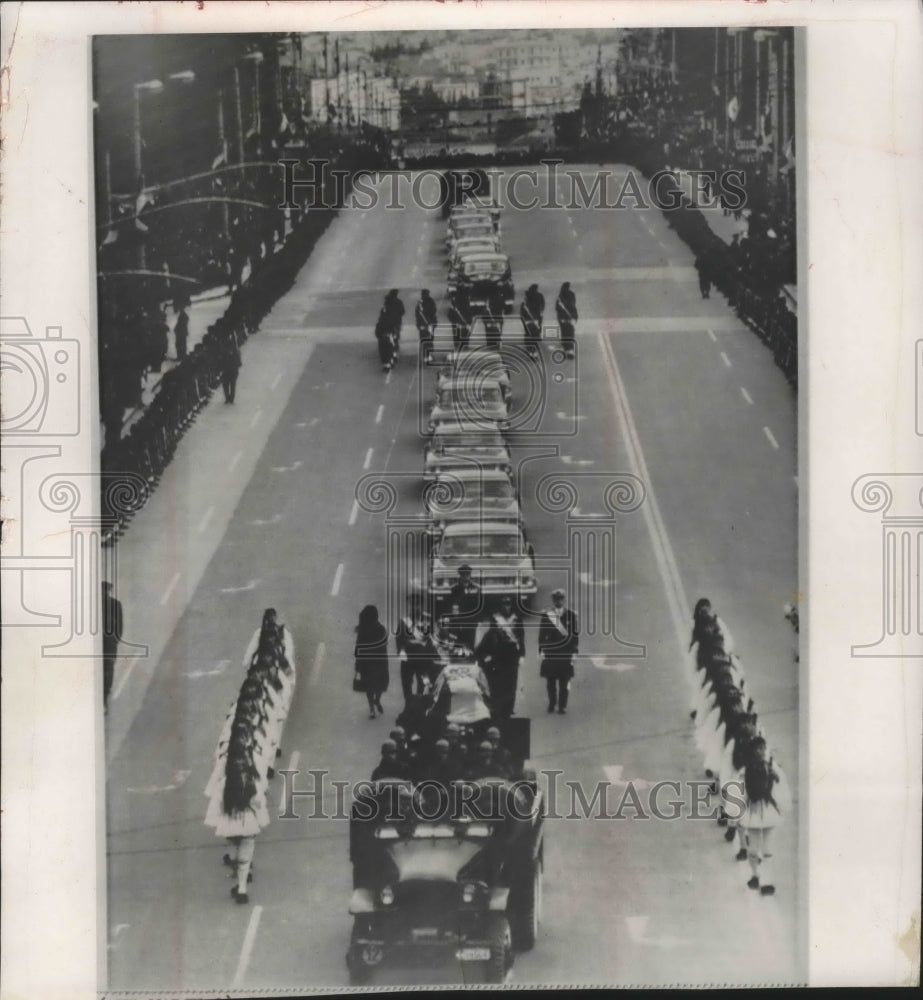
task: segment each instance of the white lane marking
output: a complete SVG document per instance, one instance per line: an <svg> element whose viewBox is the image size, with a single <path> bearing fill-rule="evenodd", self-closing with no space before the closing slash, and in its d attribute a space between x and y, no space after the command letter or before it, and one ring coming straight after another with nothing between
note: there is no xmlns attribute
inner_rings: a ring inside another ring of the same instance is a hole
<svg viewBox="0 0 923 1000"><path fill-rule="evenodd" d="M768 426L764 426L763 431L769 442L775 450L779 450L779 445Z"/></svg>
<svg viewBox="0 0 923 1000"><path fill-rule="evenodd" d="M745 387L740 387L741 393L744 399L749 405L753 405L753 400L748 392Z"/></svg>
<svg viewBox="0 0 923 1000"><path fill-rule="evenodd" d="M358 502L354 499L348 522L349 526L355 525L358 515L359 511L359 507Z"/></svg>
<svg viewBox="0 0 923 1000"><path fill-rule="evenodd" d="M648 503L642 505L642 510L652 541L652 545L667 598L675 633L681 653L685 656L686 646L686 610L690 605L682 583L672 546L669 540L635 425L613 350L606 335L601 332L598 336L602 351L603 359L609 375L609 385L615 407L621 418L618 422L621 434L635 472L647 487Z"/></svg>
<svg viewBox="0 0 923 1000"><path fill-rule="evenodd" d="M607 662L605 656L591 656L590 659L593 666L598 669L607 671L624 672L630 671L636 668L637 664L620 662L613 663Z"/></svg>
<svg viewBox="0 0 923 1000"><path fill-rule="evenodd" d="M210 506L201 519L197 527L197 533L202 533L210 520L214 512L214 506Z"/></svg>
<svg viewBox="0 0 923 1000"><path fill-rule="evenodd" d="M262 905L256 904L253 910L247 928L240 956L232 985L236 988L242 984L250 959L263 909Z"/></svg>
<svg viewBox="0 0 923 1000"><path fill-rule="evenodd" d="M233 457L230 463L229 467L229 471L233 471L243 454L243 451L238 451Z"/></svg>
<svg viewBox="0 0 923 1000"><path fill-rule="evenodd" d="M180 770L175 772L171 783L163 786L151 785L138 788L130 787L125 790L130 793L155 794L177 790L183 786L191 773L191 770Z"/></svg>
<svg viewBox="0 0 923 1000"><path fill-rule="evenodd" d="M344 570L344 564L340 563L337 567L332 587L330 592L330 596L337 596L339 592L340 587Z"/></svg>
<svg viewBox="0 0 923 1000"><path fill-rule="evenodd" d="M114 700L119 697L129 678L137 661L137 660L133 658L128 661L128 665L125 671L122 675L118 684L113 692L110 696L110 700Z"/></svg>
<svg viewBox="0 0 923 1000"><path fill-rule="evenodd" d="M159 602L161 606L165 605L169 599L181 576L180 572L176 572L171 579Z"/></svg>
<svg viewBox="0 0 923 1000"><path fill-rule="evenodd" d="M712 329L707 329L707 333L710 338L712 342L717 342L717 337Z"/></svg>
<svg viewBox="0 0 923 1000"><path fill-rule="evenodd" d="M556 416L560 419L571 419L576 421L580 421L586 419L586 415L574 414L569 414L563 411L556 411Z"/></svg>
<svg viewBox="0 0 923 1000"><path fill-rule="evenodd" d="M246 584L242 586L221 588L219 592L227 594L245 592L255 589L260 580L256 579L252 579Z"/></svg>
<svg viewBox="0 0 923 1000"><path fill-rule="evenodd" d="M201 670L186 672L182 675L189 678L197 678L211 676L217 676L223 674L231 661L227 659L222 659L217 663L215 668L208 670Z"/></svg>
<svg viewBox="0 0 923 1000"><path fill-rule="evenodd" d="M719 353L722 360L726 367L731 368L732 364L726 353L723 351Z"/></svg>
<svg viewBox="0 0 923 1000"><path fill-rule="evenodd" d="M374 449L370 447L367 451L363 465L363 470L368 470L370 467L372 457Z"/></svg>
<svg viewBox="0 0 923 1000"><path fill-rule="evenodd" d="M249 425L250 429L254 428L259 421L262 415L262 408L258 408L255 412L251 420Z"/></svg>
<svg viewBox="0 0 923 1000"><path fill-rule="evenodd" d="M119 938L122 932L130 928L131 924L118 924L113 928L111 941L107 945L107 949L112 949L116 947Z"/></svg>
<svg viewBox="0 0 923 1000"><path fill-rule="evenodd" d="M683 945L688 945L688 940L669 935L665 935L657 937L651 937L647 935L647 927L650 917L644 914L643 916L626 916L625 920L630 938L634 943L663 948L672 948Z"/></svg>
<svg viewBox="0 0 923 1000"><path fill-rule="evenodd" d="M384 408L384 404L380 404L378 408L374 422L380 425L382 417Z"/></svg>
<svg viewBox="0 0 923 1000"><path fill-rule="evenodd" d="M612 784L618 784L622 782L622 773L624 769L624 765L611 765L602 767L608 781Z"/></svg>
<svg viewBox="0 0 923 1000"><path fill-rule="evenodd" d="M385 385L390 384L392 375L392 370L389 370L386 376L385 381Z"/></svg>
<svg viewBox="0 0 923 1000"><path fill-rule="evenodd" d="M309 679L309 686L315 686L319 678L324 662L326 648L324 642L320 642L318 645Z"/></svg>
<svg viewBox="0 0 923 1000"><path fill-rule="evenodd" d="M275 378L271 384L271 391L275 390L282 378L282 373L279 373Z"/></svg>
<svg viewBox="0 0 923 1000"><path fill-rule="evenodd" d="M283 519L281 514L277 513L270 518L266 519L254 519L249 522L251 526L265 526L275 524L281 522Z"/></svg>
<svg viewBox="0 0 923 1000"><path fill-rule="evenodd" d="M582 459L575 459L574 457L567 455L560 456L562 463L569 465L584 466L590 466L595 464L594 460Z"/></svg>
<svg viewBox="0 0 923 1000"><path fill-rule="evenodd" d="M308 425L309 427L313 427L319 422L319 418L317 417L313 417L309 423Z"/></svg>
<svg viewBox="0 0 923 1000"><path fill-rule="evenodd" d="M272 467L271 471L274 473L278 473L292 471L299 469L303 464L302 460L295 460L291 465Z"/></svg>

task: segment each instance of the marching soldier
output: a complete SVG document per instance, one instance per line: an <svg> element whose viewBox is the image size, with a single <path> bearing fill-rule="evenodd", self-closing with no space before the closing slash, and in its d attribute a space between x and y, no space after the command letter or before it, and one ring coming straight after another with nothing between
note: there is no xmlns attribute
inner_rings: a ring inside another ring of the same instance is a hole
<svg viewBox="0 0 923 1000"><path fill-rule="evenodd" d="M553 713L557 707L558 714L565 714L567 706L570 683L574 675L573 656L578 652L579 632L577 614L565 606L566 593L560 587L551 592L552 606L542 611L539 632L540 676L546 679L548 698L548 712Z"/></svg>
<svg viewBox="0 0 923 1000"><path fill-rule="evenodd" d="M492 703L496 718L507 718L513 714L518 683L518 675L521 658L525 655L524 628L521 618L513 611L511 596L503 596L501 600L500 609L492 614L487 630L478 645L477 653L491 687Z"/></svg>
<svg viewBox="0 0 923 1000"><path fill-rule="evenodd" d="M569 282L563 282L555 304L556 314L560 328L561 340L564 346L566 356L572 359L575 355L574 349L575 339L575 324L578 317L575 294L572 290Z"/></svg>
<svg viewBox="0 0 923 1000"><path fill-rule="evenodd" d="M527 290L520 308L520 314L524 327L527 347L530 357L538 357L538 344L541 338L541 333L545 303L545 298L539 290L537 284L531 284Z"/></svg>
<svg viewBox="0 0 923 1000"><path fill-rule="evenodd" d="M415 321L420 339L421 356L426 359L432 347L435 326L438 319L437 307L428 289L422 289L421 297L415 308Z"/></svg>

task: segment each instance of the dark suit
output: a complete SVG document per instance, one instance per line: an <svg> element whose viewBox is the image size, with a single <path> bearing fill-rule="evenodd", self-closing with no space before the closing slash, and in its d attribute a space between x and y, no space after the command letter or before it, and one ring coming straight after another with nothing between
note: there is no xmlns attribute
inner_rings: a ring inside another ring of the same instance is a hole
<svg viewBox="0 0 923 1000"><path fill-rule="evenodd" d="M555 609L547 608L542 611L539 632L540 676L546 679L550 710L556 706L562 709L567 707L569 683L574 675L573 656L578 652L579 630L577 615L571 609L565 608L558 614L561 630L556 626L552 618Z"/></svg>
<svg viewBox="0 0 923 1000"><path fill-rule="evenodd" d="M466 583L460 580L451 588L449 602L451 610L451 625L460 642L473 650L478 622L483 614L484 608L481 588L475 583L469 579Z"/></svg>
<svg viewBox="0 0 923 1000"><path fill-rule="evenodd" d="M524 626L518 616L513 614L508 625L497 613L494 613L476 652L479 660L483 665L491 690L491 701L495 717L506 718L514 713L520 658L525 655Z"/></svg>

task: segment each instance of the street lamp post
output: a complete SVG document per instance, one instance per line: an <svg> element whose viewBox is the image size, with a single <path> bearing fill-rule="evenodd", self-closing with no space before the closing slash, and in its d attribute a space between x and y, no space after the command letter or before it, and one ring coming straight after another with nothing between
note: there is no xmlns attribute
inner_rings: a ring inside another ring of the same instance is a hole
<svg viewBox="0 0 923 1000"><path fill-rule="evenodd" d="M163 89L163 83L159 80L151 80L133 85L133 125L134 165L135 175L139 189L143 186L142 177L142 145L141 122L141 92L152 93L160 93Z"/></svg>
<svg viewBox="0 0 923 1000"><path fill-rule="evenodd" d="M141 92L158 93L163 90L163 83L159 80L151 80L133 85L133 134L134 156L134 168L139 194L144 186L142 156L141 109ZM143 269L146 265L145 247L143 240L138 240L138 266Z"/></svg>

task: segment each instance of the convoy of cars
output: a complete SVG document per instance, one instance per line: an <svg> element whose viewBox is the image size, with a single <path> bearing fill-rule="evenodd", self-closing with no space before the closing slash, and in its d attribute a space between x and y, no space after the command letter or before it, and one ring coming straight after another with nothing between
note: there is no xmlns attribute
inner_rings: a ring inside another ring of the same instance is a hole
<svg viewBox="0 0 923 1000"><path fill-rule="evenodd" d="M420 716L407 707L399 719L415 746L407 754L409 774L372 782L354 797L350 820L350 858L354 874L350 909L354 922L346 960L352 984L362 984L391 959L432 961L435 952L448 953L461 965L464 983L481 976L489 983L504 983L516 952L534 947L540 917L544 838L544 799L527 761L530 751L530 721L522 717L491 718L483 702L474 722L455 727L460 741L449 754L443 735L446 721L468 717L451 711L454 700L479 699L488 684L470 648L444 640L433 630L439 673ZM509 368L487 337L488 346L466 344L448 353L436 373L434 402L420 417L425 434L423 503L430 546L426 587L435 622L452 620L451 592L466 564L488 610L508 594L519 607L528 606L537 590L534 552L526 537L510 445L504 434L510 428L512 389ZM449 219L450 295L463 288L471 305L482 307L497 289L503 294L504 312L513 311L513 289L509 261L499 249L499 208L483 203L485 188L479 179L480 205L464 197L472 188L470 172L449 171L444 181L444 216ZM482 750L486 726L497 726L506 765L496 771L469 766L458 753L465 745Z"/></svg>

